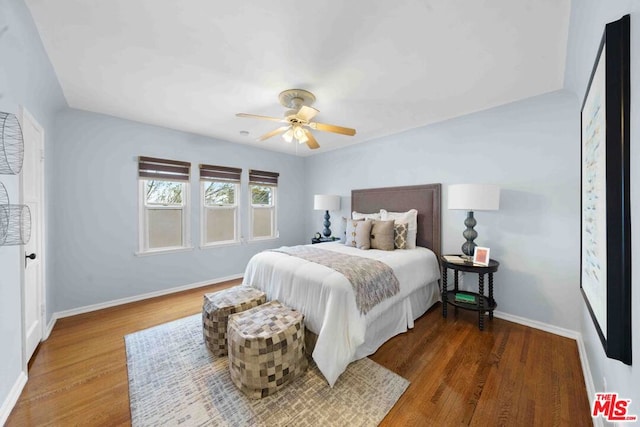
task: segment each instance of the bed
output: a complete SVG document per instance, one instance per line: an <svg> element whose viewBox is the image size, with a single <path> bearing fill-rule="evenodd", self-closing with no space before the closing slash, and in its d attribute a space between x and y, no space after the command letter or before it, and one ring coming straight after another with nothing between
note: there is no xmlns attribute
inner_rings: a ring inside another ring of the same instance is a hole
<svg viewBox="0 0 640 427"><path fill-rule="evenodd" d="M388 339L413 327L413 322L441 298L438 283L440 277L439 260L441 245L441 184L429 184L425 185L353 190L351 196L351 210L364 213L373 213L385 209L390 212L405 212L411 209L418 209L418 223L416 239L417 249L386 251L373 249L364 251L338 242L323 243L313 246L348 256L355 255L380 261L391 267L399 283L399 292L376 305L364 314L358 309L350 282L341 274L325 266L277 251L265 251L255 255L248 263L242 283L264 290L269 300L277 300L304 313L308 334L315 340L312 357L331 387L349 363L372 354Z"/></svg>

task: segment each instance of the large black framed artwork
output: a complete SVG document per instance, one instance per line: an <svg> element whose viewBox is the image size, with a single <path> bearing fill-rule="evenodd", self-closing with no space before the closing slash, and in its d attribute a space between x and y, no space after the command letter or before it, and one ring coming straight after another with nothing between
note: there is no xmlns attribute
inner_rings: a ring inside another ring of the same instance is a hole
<svg viewBox="0 0 640 427"><path fill-rule="evenodd" d="M632 360L631 327L631 255L630 186L630 18L627 14L619 20L606 25L581 110L581 291L607 356L631 366Z"/></svg>

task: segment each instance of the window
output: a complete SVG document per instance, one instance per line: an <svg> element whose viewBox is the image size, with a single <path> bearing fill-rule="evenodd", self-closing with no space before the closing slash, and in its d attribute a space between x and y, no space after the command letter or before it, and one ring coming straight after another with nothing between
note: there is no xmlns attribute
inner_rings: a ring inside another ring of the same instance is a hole
<svg viewBox="0 0 640 427"><path fill-rule="evenodd" d="M184 248L188 247L189 243L188 228L188 200L190 169L190 163L178 161L159 159L140 156L139 161L140 221L140 233L139 240L140 252L150 252Z"/></svg>
<svg viewBox="0 0 640 427"><path fill-rule="evenodd" d="M240 179L242 170L238 168L233 168L200 164L200 172L202 203L202 246L239 242L239 218L238 199Z"/></svg>
<svg viewBox="0 0 640 427"><path fill-rule="evenodd" d="M251 240L255 240L273 238L277 238L276 215L276 198L278 179L279 173L251 170L249 172L249 186L251 203L250 216L250 232Z"/></svg>

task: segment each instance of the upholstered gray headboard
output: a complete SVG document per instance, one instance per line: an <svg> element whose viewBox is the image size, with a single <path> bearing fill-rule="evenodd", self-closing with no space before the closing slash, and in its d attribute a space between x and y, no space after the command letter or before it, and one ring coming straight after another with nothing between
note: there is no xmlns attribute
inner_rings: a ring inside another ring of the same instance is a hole
<svg viewBox="0 0 640 427"><path fill-rule="evenodd" d="M377 212L381 209L396 212L403 212L413 209L417 209L418 215L417 245L431 249L439 258L441 254L441 184L432 184L408 186L351 190L351 209L358 212L367 213Z"/></svg>

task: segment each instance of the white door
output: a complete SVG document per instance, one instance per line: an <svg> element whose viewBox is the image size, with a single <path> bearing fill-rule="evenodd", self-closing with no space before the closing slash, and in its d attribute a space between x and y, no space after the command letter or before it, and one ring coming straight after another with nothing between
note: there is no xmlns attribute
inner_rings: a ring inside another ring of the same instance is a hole
<svg viewBox="0 0 640 427"><path fill-rule="evenodd" d="M21 121L24 143L24 161L21 175L22 197L22 203L29 207L31 216L31 236L29 241L24 247L24 256L23 263L24 269L23 306L24 328L25 362L29 360L43 337L44 314L43 265L43 199L43 166L44 132L42 128L26 110L22 108Z"/></svg>

